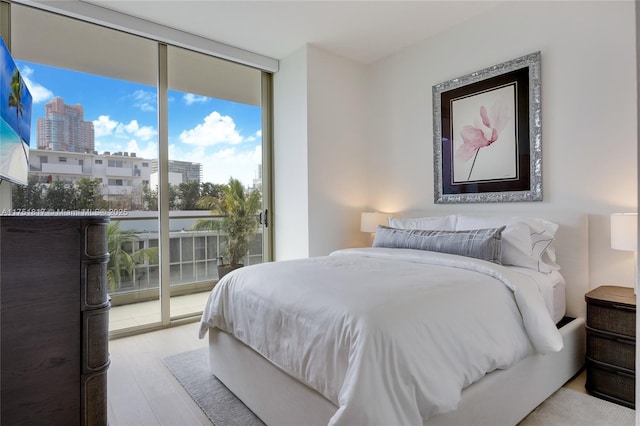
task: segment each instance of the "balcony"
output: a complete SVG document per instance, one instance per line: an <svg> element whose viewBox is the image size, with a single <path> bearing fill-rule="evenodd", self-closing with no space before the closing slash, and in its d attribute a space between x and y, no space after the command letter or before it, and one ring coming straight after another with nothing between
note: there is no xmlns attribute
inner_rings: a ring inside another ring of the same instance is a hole
<svg viewBox="0 0 640 426"><path fill-rule="evenodd" d="M133 167L113 167L107 166L105 174L109 177L131 177L135 176Z"/></svg>
<svg viewBox="0 0 640 426"><path fill-rule="evenodd" d="M150 301L112 306L109 315L109 331L111 332L139 327L143 327L149 324L161 322L160 311L160 299ZM194 316L201 314L209 295L210 291L196 292L180 296L171 296L171 316L182 318Z"/></svg>
<svg viewBox="0 0 640 426"><path fill-rule="evenodd" d="M199 315L202 311L209 293L218 281L217 264L226 236L220 230L202 231L192 231L192 226L199 220L221 221L222 217L210 215L206 212L194 212L174 211L170 215L169 249L170 311L171 319L180 319ZM147 257L137 260L133 274L121 276L119 281L110 283L111 310L110 315L110 333L160 322L160 260ZM130 255L142 250L157 250L159 244L158 221L154 212L134 212L126 217L111 216L111 223L117 222L122 233L134 233L135 240L122 245L126 252ZM262 243L262 234L260 230L250 241L249 251L244 260L245 266L263 262Z"/></svg>

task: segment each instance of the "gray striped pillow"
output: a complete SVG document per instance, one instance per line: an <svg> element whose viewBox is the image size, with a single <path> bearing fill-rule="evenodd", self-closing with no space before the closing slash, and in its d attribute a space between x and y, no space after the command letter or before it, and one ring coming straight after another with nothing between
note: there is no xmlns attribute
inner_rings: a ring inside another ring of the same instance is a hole
<svg viewBox="0 0 640 426"><path fill-rule="evenodd" d="M373 247L402 248L424 250L459 255L481 259L502 265L502 232L506 227L459 231L418 230L410 229L398 229L379 225L373 243Z"/></svg>

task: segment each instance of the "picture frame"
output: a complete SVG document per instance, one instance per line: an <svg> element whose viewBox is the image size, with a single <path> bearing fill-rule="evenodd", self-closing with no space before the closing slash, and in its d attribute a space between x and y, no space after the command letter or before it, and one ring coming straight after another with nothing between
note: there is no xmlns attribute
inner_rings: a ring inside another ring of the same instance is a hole
<svg viewBox="0 0 640 426"><path fill-rule="evenodd" d="M531 201L542 201L542 145L541 122L541 54L539 51L438 84L433 86L434 200L435 204L452 203L475 203Z"/></svg>

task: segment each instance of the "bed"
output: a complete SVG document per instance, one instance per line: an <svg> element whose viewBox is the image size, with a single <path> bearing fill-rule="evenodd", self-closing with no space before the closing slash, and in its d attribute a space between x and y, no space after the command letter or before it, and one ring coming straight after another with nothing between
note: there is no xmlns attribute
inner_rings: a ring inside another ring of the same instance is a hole
<svg viewBox="0 0 640 426"><path fill-rule="evenodd" d="M241 269L220 281L209 297L201 322L200 336L209 335L211 371L260 418L268 425L375 424L515 424L580 370L584 357L584 305L581 300L587 287L586 241L587 229L585 216L564 214L551 221L537 218L451 215L390 221L390 227L379 228L373 247L339 250L325 257L270 263Z"/></svg>

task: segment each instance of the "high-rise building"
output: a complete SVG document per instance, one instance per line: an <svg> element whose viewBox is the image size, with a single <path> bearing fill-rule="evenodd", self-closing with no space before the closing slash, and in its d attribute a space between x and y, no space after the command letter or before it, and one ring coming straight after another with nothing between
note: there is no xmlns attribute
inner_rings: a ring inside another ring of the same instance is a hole
<svg viewBox="0 0 640 426"><path fill-rule="evenodd" d="M168 173L177 175L179 181L169 183L177 184L195 181L201 184L203 175L202 164L193 162L173 160L169 160L168 165ZM152 173L157 173L159 169L157 159L152 159Z"/></svg>
<svg viewBox="0 0 640 426"><path fill-rule="evenodd" d="M79 104L75 105L65 105L63 98L57 97L45 105L45 118L38 118L37 127L37 148L43 150L85 153L90 153L94 151L95 141L93 122L84 121L83 107Z"/></svg>

